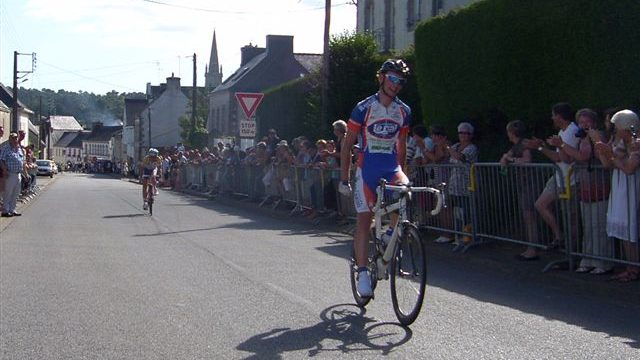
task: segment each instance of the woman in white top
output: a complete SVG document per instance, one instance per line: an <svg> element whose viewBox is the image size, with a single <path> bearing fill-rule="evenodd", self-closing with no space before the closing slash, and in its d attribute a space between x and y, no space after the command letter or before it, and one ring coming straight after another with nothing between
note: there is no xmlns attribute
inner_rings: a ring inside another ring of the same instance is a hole
<svg viewBox="0 0 640 360"><path fill-rule="evenodd" d="M617 112L611 119L611 123L615 126L615 138L611 145L604 143L597 132L593 131L589 133L595 143L596 152L604 166L612 168L611 191L608 204L607 219L607 236L621 240L626 260L636 264L628 265L624 271L611 278L623 282L638 280L640 276L638 245L640 231L639 227L638 210L640 203L640 151L636 132L640 127L640 121L637 115L628 109Z"/></svg>

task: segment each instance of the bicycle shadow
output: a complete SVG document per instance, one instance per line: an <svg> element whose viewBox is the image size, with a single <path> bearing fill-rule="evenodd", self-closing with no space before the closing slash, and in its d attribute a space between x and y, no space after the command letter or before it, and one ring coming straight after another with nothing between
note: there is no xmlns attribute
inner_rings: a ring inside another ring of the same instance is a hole
<svg viewBox="0 0 640 360"><path fill-rule="evenodd" d="M397 323L378 323L373 319L365 316L366 310L361 308L354 304L338 304L325 309L320 313L321 322L312 326L298 329L278 328L255 335L238 345L235 349L253 353L244 359L281 359L285 353L308 349L306 357L313 357L323 352L336 352L335 358L340 355L357 351L379 351L383 356L391 353L393 349L409 341L413 336L412 330Z"/></svg>

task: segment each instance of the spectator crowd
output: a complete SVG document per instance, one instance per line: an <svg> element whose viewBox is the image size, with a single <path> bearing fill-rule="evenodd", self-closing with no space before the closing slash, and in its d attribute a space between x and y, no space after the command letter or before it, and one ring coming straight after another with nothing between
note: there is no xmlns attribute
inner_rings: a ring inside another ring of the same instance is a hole
<svg viewBox="0 0 640 360"><path fill-rule="evenodd" d="M638 279L638 207L640 200L640 141L637 137L638 117L632 110L609 109L601 116L591 108L574 111L569 103L558 103L551 108L551 125L557 130L556 134L544 139L529 135L525 122L513 119L505 128L505 139L512 147L498 160L502 172L511 169L509 178L518 185L517 202L527 245L517 257L524 261L539 260L542 251L567 248L585 254L574 271L599 275L614 271L614 258L630 264L613 278L624 282ZM175 187L181 182L189 186L195 179L179 179L182 165L215 165L219 168L214 182L207 189L216 192L233 192L239 169L260 169L258 176L241 173L252 182L247 191L250 199L264 201L266 197L278 202L289 193L298 191L306 201L302 213L310 218L327 215L346 216L348 212L335 189L339 177L341 145L346 133L346 121L338 120L333 123L333 138L310 139L302 135L288 141L279 137L276 129L270 129L256 145L243 150L233 143L218 143L215 149L174 150L166 153L163 174L164 185ZM422 125L413 126L407 145L406 169L415 185L435 185L446 182L448 208L439 215L442 233L434 240L438 243L452 243L457 249L473 241L474 207L477 199L473 196L471 166L478 161L480 150L474 141L476 134L475 127L469 122L461 122L454 137L448 134L443 126L435 124L427 128ZM555 174L546 179L541 189L523 170L541 156L554 164ZM577 206L559 206L562 193L568 193L569 199L575 199ZM569 221L565 222L558 212L565 212ZM539 221L547 228L541 230ZM294 189L297 181L300 190Z"/></svg>

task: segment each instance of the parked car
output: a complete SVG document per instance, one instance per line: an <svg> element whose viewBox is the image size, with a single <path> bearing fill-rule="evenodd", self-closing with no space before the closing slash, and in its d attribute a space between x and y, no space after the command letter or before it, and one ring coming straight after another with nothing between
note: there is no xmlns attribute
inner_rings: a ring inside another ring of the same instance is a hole
<svg viewBox="0 0 640 360"><path fill-rule="evenodd" d="M49 160L36 160L36 163L38 168L37 175L46 175L51 177L52 178L56 172L55 168L55 164L53 161Z"/></svg>

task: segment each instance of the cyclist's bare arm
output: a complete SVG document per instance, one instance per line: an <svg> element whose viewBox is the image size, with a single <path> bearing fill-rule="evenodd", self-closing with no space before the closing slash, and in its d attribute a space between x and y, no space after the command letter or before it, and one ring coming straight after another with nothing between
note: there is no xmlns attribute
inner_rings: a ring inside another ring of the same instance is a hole
<svg viewBox="0 0 640 360"><path fill-rule="evenodd" d="M351 161L352 161L352 146L356 143L358 134L348 129L342 145L340 157L341 161L341 181L349 181Z"/></svg>

